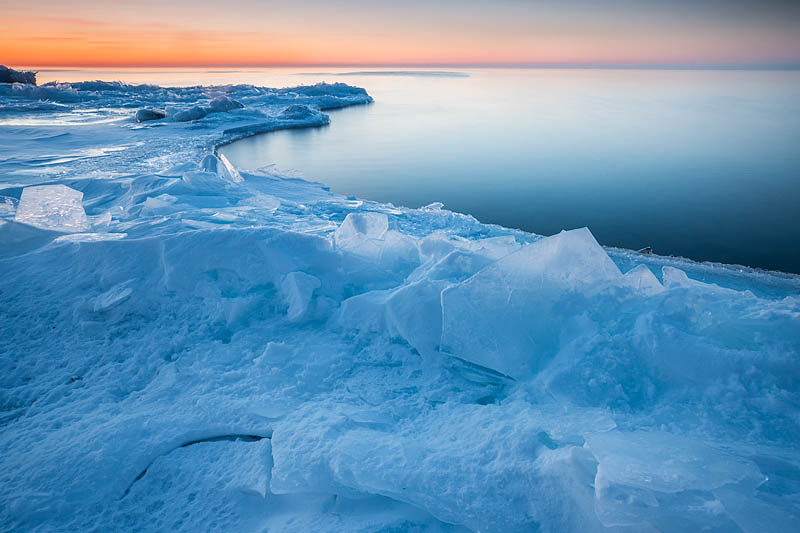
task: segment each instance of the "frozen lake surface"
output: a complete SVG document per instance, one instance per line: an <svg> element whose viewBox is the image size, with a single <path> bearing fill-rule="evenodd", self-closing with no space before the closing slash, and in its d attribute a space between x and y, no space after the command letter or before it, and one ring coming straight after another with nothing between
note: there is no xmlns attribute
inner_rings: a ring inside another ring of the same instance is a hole
<svg viewBox="0 0 800 533"><path fill-rule="evenodd" d="M292 130L243 140L221 150L235 163L250 169L269 164L302 171L343 194L417 208L438 201L449 209L474 215L479 220L548 235L564 229L588 226L602 244L637 249L650 246L658 253L800 273L800 149L800 71L598 70L466 70L461 77L444 73L348 73L342 69L296 77L303 81L342 81L365 88L376 100L371 106L341 110L328 127L317 130Z"/></svg>
<svg viewBox="0 0 800 533"><path fill-rule="evenodd" d="M800 276L704 263L601 246L586 227L545 236L482 222L435 204L412 208L345 196L276 166L248 171L213 153L220 144L257 132L324 126L333 108L380 109L365 90L342 83L283 88L300 76L285 71L185 72L47 72L71 83L0 87L0 531L442 531L639 532L643 531L794 532L800 516ZM76 80L119 77L148 85Z"/></svg>

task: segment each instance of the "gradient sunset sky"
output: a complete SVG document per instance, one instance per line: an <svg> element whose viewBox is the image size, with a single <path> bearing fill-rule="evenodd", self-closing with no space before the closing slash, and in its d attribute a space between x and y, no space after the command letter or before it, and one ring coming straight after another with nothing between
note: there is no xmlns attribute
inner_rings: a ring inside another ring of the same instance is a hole
<svg viewBox="0 0 800 533"><path fill-rule="evenodd" d="M299 65L633 65L800 66L800 0L785 1L771 0L494 0L369 1L361 0L323 1L213 0L134 1L104 0L0 0L2 27L0 34L0 64L15 66L241 66Z"/></svg>

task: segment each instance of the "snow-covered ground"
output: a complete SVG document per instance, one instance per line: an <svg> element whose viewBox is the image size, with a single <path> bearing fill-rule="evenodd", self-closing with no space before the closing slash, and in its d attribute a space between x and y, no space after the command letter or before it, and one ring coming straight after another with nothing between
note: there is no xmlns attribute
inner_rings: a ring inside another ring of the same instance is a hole
<svg viewBox="0 0 800 533"><path fill-rule="evenodd" d="M276 90L250 86L169 88L88 82L40 86L0 85L0 521L3 530L456 531L794 531L800 517L800 278L604 249L585 228L545 237L485 225L436 205L414 210L338 196L320 184L270 168L245 173L212 154L216 145L253 132L325 124L324 109L371 102L365 91L340 84Z"/></svg>

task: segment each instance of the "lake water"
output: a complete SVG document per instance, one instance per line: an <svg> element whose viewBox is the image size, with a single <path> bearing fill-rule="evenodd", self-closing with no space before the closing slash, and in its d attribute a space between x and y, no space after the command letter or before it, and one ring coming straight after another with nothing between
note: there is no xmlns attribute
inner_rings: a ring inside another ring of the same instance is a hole
<svg viewBox="0 0 800 533"><path fill-rule="evenodd" d="M635 249L651 246L656 253L797 272L800 266L800 71L474 69L459 71L461 75L438 75L434 72L413 73L348 72L344 69L264 69L244 71L128 71L120 73L42 72L40 79L109 79L179 85L203 83L253 83L274 86L340 81L366 88L376 101L372 105L330 112L331 126L316 129L283 131L247 138L220 149L237 165L250 169L275 163L281 169L295 169L343 194L414 207L442 201L448 209L472 214L481 221L547 234L587 225L602 244Z"/></svg>

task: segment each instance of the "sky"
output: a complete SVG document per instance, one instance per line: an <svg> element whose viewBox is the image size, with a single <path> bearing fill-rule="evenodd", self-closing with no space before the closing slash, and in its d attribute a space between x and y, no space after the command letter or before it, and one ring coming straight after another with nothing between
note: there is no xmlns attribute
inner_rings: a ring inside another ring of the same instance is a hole
<svg viewBox="0 0 800 533"><path fill-rule="evenodd" d="M550 65L800 66L800 0L427 0L224 0L124 0L1 0L0 63L15 66L81 66L85 67L335 65L492 65L505 66Z"/></svg>

